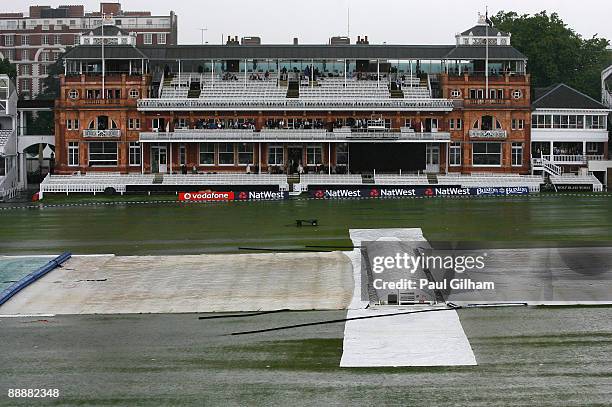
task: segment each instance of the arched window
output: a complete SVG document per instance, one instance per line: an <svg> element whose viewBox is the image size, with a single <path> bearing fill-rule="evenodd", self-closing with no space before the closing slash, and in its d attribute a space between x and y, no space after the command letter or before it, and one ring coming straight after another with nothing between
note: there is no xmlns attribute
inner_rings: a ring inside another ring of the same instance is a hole
<svg viewBox="0 0 612 407"><path fill-rule="evenodd" d="M108 116L103 115L97 117L97 129L100 130L107 130L109 127L109 120Z"/></svg>
<svg viewBox="0 0 612 407"><path fill-rule="evenodd" d="M501 123L494 117L490 115L483 115L480 120L475 121L473 125L473 129L488 130L492 130L496 129L497 130L502 129Z"/></svg>

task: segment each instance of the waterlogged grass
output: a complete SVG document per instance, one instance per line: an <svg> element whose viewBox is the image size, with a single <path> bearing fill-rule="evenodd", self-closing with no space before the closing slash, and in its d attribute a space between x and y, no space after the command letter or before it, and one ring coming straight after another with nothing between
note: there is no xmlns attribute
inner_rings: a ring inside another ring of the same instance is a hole
<svg viewBox="0 0 612 407"><path fill-rule="evenodd" d="M53 405L223 405L439 405L462 406L553 405L608 405L612 392L608 381L612 376L610 307L570 307L560 308L523 307L517 308L460 310L459 315L478 362L477 366L456 367L347 369L338 367L342 352L343 323L241 336L228 336L234 332L340 318L344 312L291 312L241 318L224 318L201 321L194 315L58 316L46 324L9 319L0 320L4 345L0 370L0 405L32 405L31 400L9 400L2 394L8 386L27 387L39 383L61 390L61 399L45 401Z"/></svg>
<svg viewBox="0 0 612 407"><path fill-rule="evenodd" d="M350 246L348 230L352 228L421 228L428 239L442 241L476 240L481 241L593 242L610 240L612 233L612 198L604 195L580 195L572 196L543 194L525 197L449 199L353 200L334 201L302 200L189 204L174 202L175 196L124 196L125 202L106 203L106 196L97 197L99 205L70 206L62 204L60 196L55 203L48 202L38 209L0 210L0 254L28 254L57 253L68 250L74 253L163 254L240 252L243 247L267 248L276 250L304 248L309 245L335 247ZM318 219L319 227L295 227L295 219ZM158 200L167 199L171 202L137 204L144 199Z"/></svg>

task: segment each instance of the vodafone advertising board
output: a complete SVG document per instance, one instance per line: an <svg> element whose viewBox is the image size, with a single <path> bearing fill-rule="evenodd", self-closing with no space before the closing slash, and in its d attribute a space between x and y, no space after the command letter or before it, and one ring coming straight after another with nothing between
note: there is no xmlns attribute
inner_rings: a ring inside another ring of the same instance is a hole
<svg viewBox="0 0 612 407"><path fill-rule="evenodd" d="M220 191L209 191L187 192L180 192L178 196L179 201L189 202L206 201L223 201L246 200L281 200L289 198L287 192L267 190L265 191L228 191L224 192Z"/></svg>

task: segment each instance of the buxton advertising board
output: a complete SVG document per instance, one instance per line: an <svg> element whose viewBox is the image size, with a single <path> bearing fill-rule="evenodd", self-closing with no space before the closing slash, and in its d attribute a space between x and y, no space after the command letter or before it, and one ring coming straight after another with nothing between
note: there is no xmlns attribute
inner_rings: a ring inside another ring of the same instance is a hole
<svg viewBox="0 0 612 407"><path fill-rule="evenodd" d="M342 186L338 185L323 185L319 186L309 186L308 194L310 198L319 199L350 199L373 198L399 198L422 197L466 196L499 195L524 195L529 193L528 187L498 187L476 188L465 188L458 185L430 186L407 186L403 185L383 186L371 185L373 186L353 185Z"/></svg>

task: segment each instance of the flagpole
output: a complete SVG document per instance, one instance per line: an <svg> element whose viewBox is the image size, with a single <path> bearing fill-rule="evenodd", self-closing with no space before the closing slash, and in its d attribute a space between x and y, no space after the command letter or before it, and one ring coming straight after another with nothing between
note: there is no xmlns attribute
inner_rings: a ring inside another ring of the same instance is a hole
<svg viewBox="0 0 612 407"><path fill-rule="evenodd" d="M105 99L105 58L104 51L105 53L104 46L104 25L105 15L103 12L102 17L102 24L101 28L102 38L101 40L102 44L101 54L102 58L102 99Z"/></svg>
<svg viewBox="0 0 612 407"><path fill-rule="evenodd" d="M488 9L487 7L485 21L486 28L485 41L486 45L485 50L486 48L485 63L485 74L486 88L485 93L486 91L485 99L489 99L489 60L489 44L488 37L489 29L488 31L489 26L488 13Z"/></svg>

